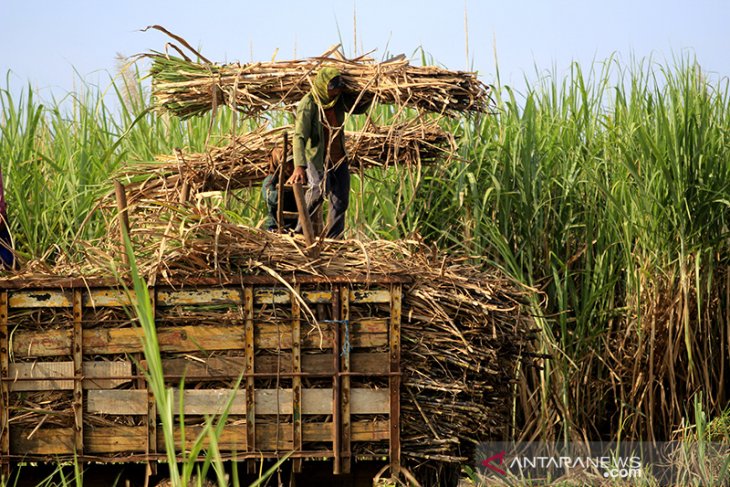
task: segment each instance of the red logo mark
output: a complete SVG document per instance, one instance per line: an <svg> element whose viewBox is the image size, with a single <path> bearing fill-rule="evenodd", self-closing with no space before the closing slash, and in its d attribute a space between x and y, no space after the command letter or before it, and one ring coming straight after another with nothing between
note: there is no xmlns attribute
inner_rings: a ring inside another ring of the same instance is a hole
<svg viewBox="0 0 730 487"><path fill-rule="evenodd" d="M492 464L495 460L498 465L503 465L503 459L505 455L505 451L502 451L482 461L482 465L501 475L506 475L506 471Z"/></svg>

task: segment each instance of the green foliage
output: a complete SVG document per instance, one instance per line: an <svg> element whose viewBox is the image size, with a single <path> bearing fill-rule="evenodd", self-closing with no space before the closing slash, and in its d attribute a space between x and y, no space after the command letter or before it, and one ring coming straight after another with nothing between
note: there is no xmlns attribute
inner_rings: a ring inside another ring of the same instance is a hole
<svg viewBox="0 0 730 487"><path fill-rule="evenodd" d="M537 351L553 355L540 370L526 369L515 404L515 433L539 432L546 438L604 437L665 438L693 406L694 393L704 391L703 408L712 416L727 408L723 372L730 364L715 343L726 343L728 293L728 222L730 215L730 92L727 79L710 80L693 59L680 59L668 67L648 60L625 67L614 58L586 69L574 64L564 78L548 74L519 94L507 86L495 86L495 114L442 121L445 127L460 137L458 161L413 172L389 168L354 176L348 226L351 237L406 238L418 236L443 248L464 251L485 266L498 266L523 284L536 288L530 310L541 333ZM0 90L0 155L16 248L27 258L72 251L73 237L88 239L105 234L102 220L88 215L99 195L111 190L110 173L128 161L152 160L157 153L171 153L175 147L196 152L232 133L247 131L255 121L242 120L223 106L213 118L210 114L183 120L147 111L149 92L142 83L123 77L112 84L109 95L120 108L113 112L99 89L90 87L46 106L28 89L15 100L7 90ZM232 195L226 207L238 222L256 225L263 217L263 208L257 188ZM373 108L369 116L379 124L414 114L383 106ZM291 119L281 113L266 120L274 126ZM365 117L356 117L348 128L364 123Z"/></svg>

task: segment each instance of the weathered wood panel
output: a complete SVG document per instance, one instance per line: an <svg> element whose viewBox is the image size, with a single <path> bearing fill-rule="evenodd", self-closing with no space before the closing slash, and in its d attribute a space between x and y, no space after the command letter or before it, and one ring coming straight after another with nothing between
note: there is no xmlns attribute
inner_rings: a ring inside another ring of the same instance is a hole
<svg viewBox="0 0 730 487"><path fill-rule="evenodd" d="M208 379L215 380L221 377L237 378L244 365L244 356L231 356L229 357L213 357L205 359L187 358L163 359L163 371L166 376L177 377L183 377L187 380L192 381ZM388 375L389 371L388 352L351 352L351 371L357 373ZM283 374L293 372L291 353L283 352L277 355L260 355L256 357L255 366L255 373L269 373L274 374L278 371ZM334 373L331 356L323 354L302 354L301 359L301 368L304 373L325 374L330 374ZM141 363L146 368L146 361Z"/></svg>
<svg viewBox="0 0 730 487"><path fill-rule="evenodd" d="M204 289L163 290L157 291L157 305L161 307L179 305L236 305L241 303L241 289L221 288L208 288Z"/></svg>
<svg viewBox="0 0 730 487"><path fill-rule="evenodd" d="M9 304L10 308L71 308L73 305L73 290L25 290L23 291L14 291L9 293Z"/></svg>
<svg viewBox="0 0 730 487"><path fill-rule="evenodd" d="M162 289L157 291L158 306L168 307L178 305L235 305L241 303L241 288L206 287L176 290ZM11 308L71 308L73 304L73 290L17 290L9 293L9 304ZM120 307L131 306L136 298L133 290L107 288L105 289L93 289L83 292L83 307ZM290 304L290 292L283 288L258 288L254 295L254 303L259 304ZM391 293L386 289L380 290L350 290L350 300L353 304L364 303L389 303ZM302 291L302 297L308 304L331 303L332 291Z"/></svg>
<svg viewBox="0 0 730 487"><path fill-rule="evenodd" d="M203 351L240 350L245 341L244 326L182 326L161 328L157 330L161 352L186 352ZM35 331L17 330L13 338L13 353L20 358L57 356L66 356L71 354L71 329L56 329L55 330ZM143 333L142 328L125 328L103 329L95 328L85 330L83 336L83 352L87 355L138 353L143 351L142 341ZM380 347L388 344L387 323L381 319L367 319L350 323L351 343L353 347ZM291 336L290 329L284 325L259 323L255 325L254 338L254 346L259 349L291 349ZM315 329L302 332L302 348L332 348L332 330L322 325L322 335Z"/></svg>
<svg viewBox="0 0 730 487"><path fill-rule="evenodd" d="M147 390L89 390L87 398L87 412L94 414L129 415L147 415ZM222 414L233 392L231 389L201 389L183 391L183 410L185 415L203 415ZM351 414L388 414L390 406L388 390L382 389L353 388L351 392ZM278 397L275 389L256 389L254 393L255 397L255 410L257 415L276 415L288 415L292 415L292 389L278 389ZM302 390L302 415L332 414L333 389L329 388L317 389L306 389ZM240 389L235 394L229 413L235 415L246 415L246 392ZM180 391L173 391L174 401L173 411L176 415L180 408Z"/></svg>
<svg viewBox="0 0 730 487"><path fill-rule="evenodd" d="M303 378L284 375L286 389L258 388L258 378L248 377L237 392L230 389L190 389L174 395L174 412L180 411L180 403L189 423L202 416L221 414L230 401L234 424L227 425L218 443L222 452L268 453L296 449L299 453L317 450L315 456L343 458L345 471L351 442L393 440L390 451L398 452L398 421L374 420L397 412L392 389L350 388L349 375L337 375L338 369L381 377L371 384L386 385L397 356L388 349L399 345L389 333L398 327L384 306L362 306L351 315L349 308L359 304L391 304L391 313L400 315L394 303L400 299L398 286L381 289L388 281L378 282L373 289L352 289L348 280L291 281L299 295L271 280L245 283L186 283L184 287L159 286L151 292L155 308L169 308L160 314L157 331L160 350L167 355L162 364L170 382L184 376L186 383L236 378L244 370L261 374L290 373L313 374L334 379L332 388L303 389ZM42 330L26 324L14 328L9 345L16 362L6 369L16 380L2 382L8 393L49 390L73 390L74 428L56 428L42 424L35 428L16 425L4 429L10 455L115 455L120 462L127 452L137 459L152 458L165 447L152 395L146 389L145 379L131 377L144 371L130 361L142 358L142 329L127 325L103 329L106 313L88 313L89 308L119 308L131 306L136 297L120 287L80 286L50 289L12 287L7 293L9 311L65 307L74 317ZM84 418L82 414L142 417L137 426L118 426ZM301 308L297 295L313 310L332 306L331 319L315 325L308 322L311 312ZM203 426L188 425L184 447L190 448ZM124 361L102 361L100 355L132 356ZM354 349L343 358L341 351L346 339ZM197 321L195 307L199 305L204 321ZM310 423L324 415L330 422ZM103 322L89 323L91 315ZM175 424L176 439L183 437ZM136 389L115 389L124 384ZM359 317L367 309L373 316ZM53 356L60 363L41 358ZM362 348L378 349L370 354Z"/></svg>
<svg viewBox="0 0 730 487"><path fill-rule="evenodd" d="M85 452L90 455L108 455L122 453L141 453L145 452L146 436L146 426L114 426L106 427L86 428L84 432ZM42 428L34 431L30 428L11 428L11 454L40 455L73 455L73 428ZM352 442L368 442L389 440L389 421L377 421L357 421L352 423ZM246 447L245 424L232 424L226 427L217 443L221 452L244 451ZM332 423L303 423L303 442L330 442L332 437ZM271 423L259 423L256 442L259 447L265 450L275 450L277 427ZM291 448L291 424L283 423L279 425L279 440L278 449L284 451ZM204 429L200 426L190 425L185 428L186 448L190 448L198 436ZM157 451L165 451L164 435L159 431L157 437ZM181 436L179 426L175 425L174 433L176 444L180 446Z"/></svg>
<svg viewBox="0 0 730 487"><path fill-rule="evenodd" d="M11 363L9 369L9 386L11 392L30 391L55 390L73 390L74 362L34 362L32 363ZM132 371L132 364L128 361L100 362L88 362L83 362L83 373L84 379L82 385L84 389L111 389L131 381L131 379L123 379L119 377L130 376Z"/></svg>

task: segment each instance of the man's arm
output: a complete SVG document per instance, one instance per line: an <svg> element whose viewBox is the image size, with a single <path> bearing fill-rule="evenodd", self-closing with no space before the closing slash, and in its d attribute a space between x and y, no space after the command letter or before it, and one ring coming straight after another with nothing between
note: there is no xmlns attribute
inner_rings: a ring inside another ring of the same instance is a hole
<svg viewBox="0 0 730 487"><path fill-rule="evenodd" d="M306 155L306 148L307 142L311 136L311 124L313 105L311 102L311 97L305 97L298 103L295 123L293 141L293 148L294 170L286 184L302 183L306 183L306 168L307 164Z"/></svg>

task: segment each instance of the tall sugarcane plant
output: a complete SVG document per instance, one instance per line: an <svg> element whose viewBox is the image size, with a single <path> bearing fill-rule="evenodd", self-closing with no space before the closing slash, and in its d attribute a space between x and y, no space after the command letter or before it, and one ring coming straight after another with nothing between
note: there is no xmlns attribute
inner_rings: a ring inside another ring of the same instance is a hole
<svg viewBox="0 0 730 487"><path fill-rule="evenodd" d="M495 113L467 115L440 121L442 128L460 137L458 158L418 170L393 167L369 169L353 177L353 201L348 216L349 237L414 238L469 254L473 262L502 268L514 278L535 289L531 310L541 331L537 350L552 357L519 377L514 402L513 434L563 438L667 438L691 411L701 390L703 407L711 417L728 408L730 272L728 265L728 223L730 199L730 92L727 79L710 78L691 57L666 66L649 60L626 66L614 58L588 68L573 65L565 76L543 75L519 92L508 86L494 86ZM292 123L286 112L253 122L243 121L223 105L213 112L183 120L146 111L151 104L148 86L139 83L134 91L120 78L112 86L112 100L95 87L43 104L29 87L20 96L1 90L0 154L15 245L23 260L74 258L74 239L90 240L105 234L104 220L88 213L112 187L108 177L129 162L152 161L159 154L175 154L175 148L198 153L264 123L272 127ZM257 225L263 218L263 205L256 187L239 190L225 201L229 214L242 224ZM371 117L383 123L412 114L384 106L373 108ZM355 119L347 129L361 128Z"/></svg>

